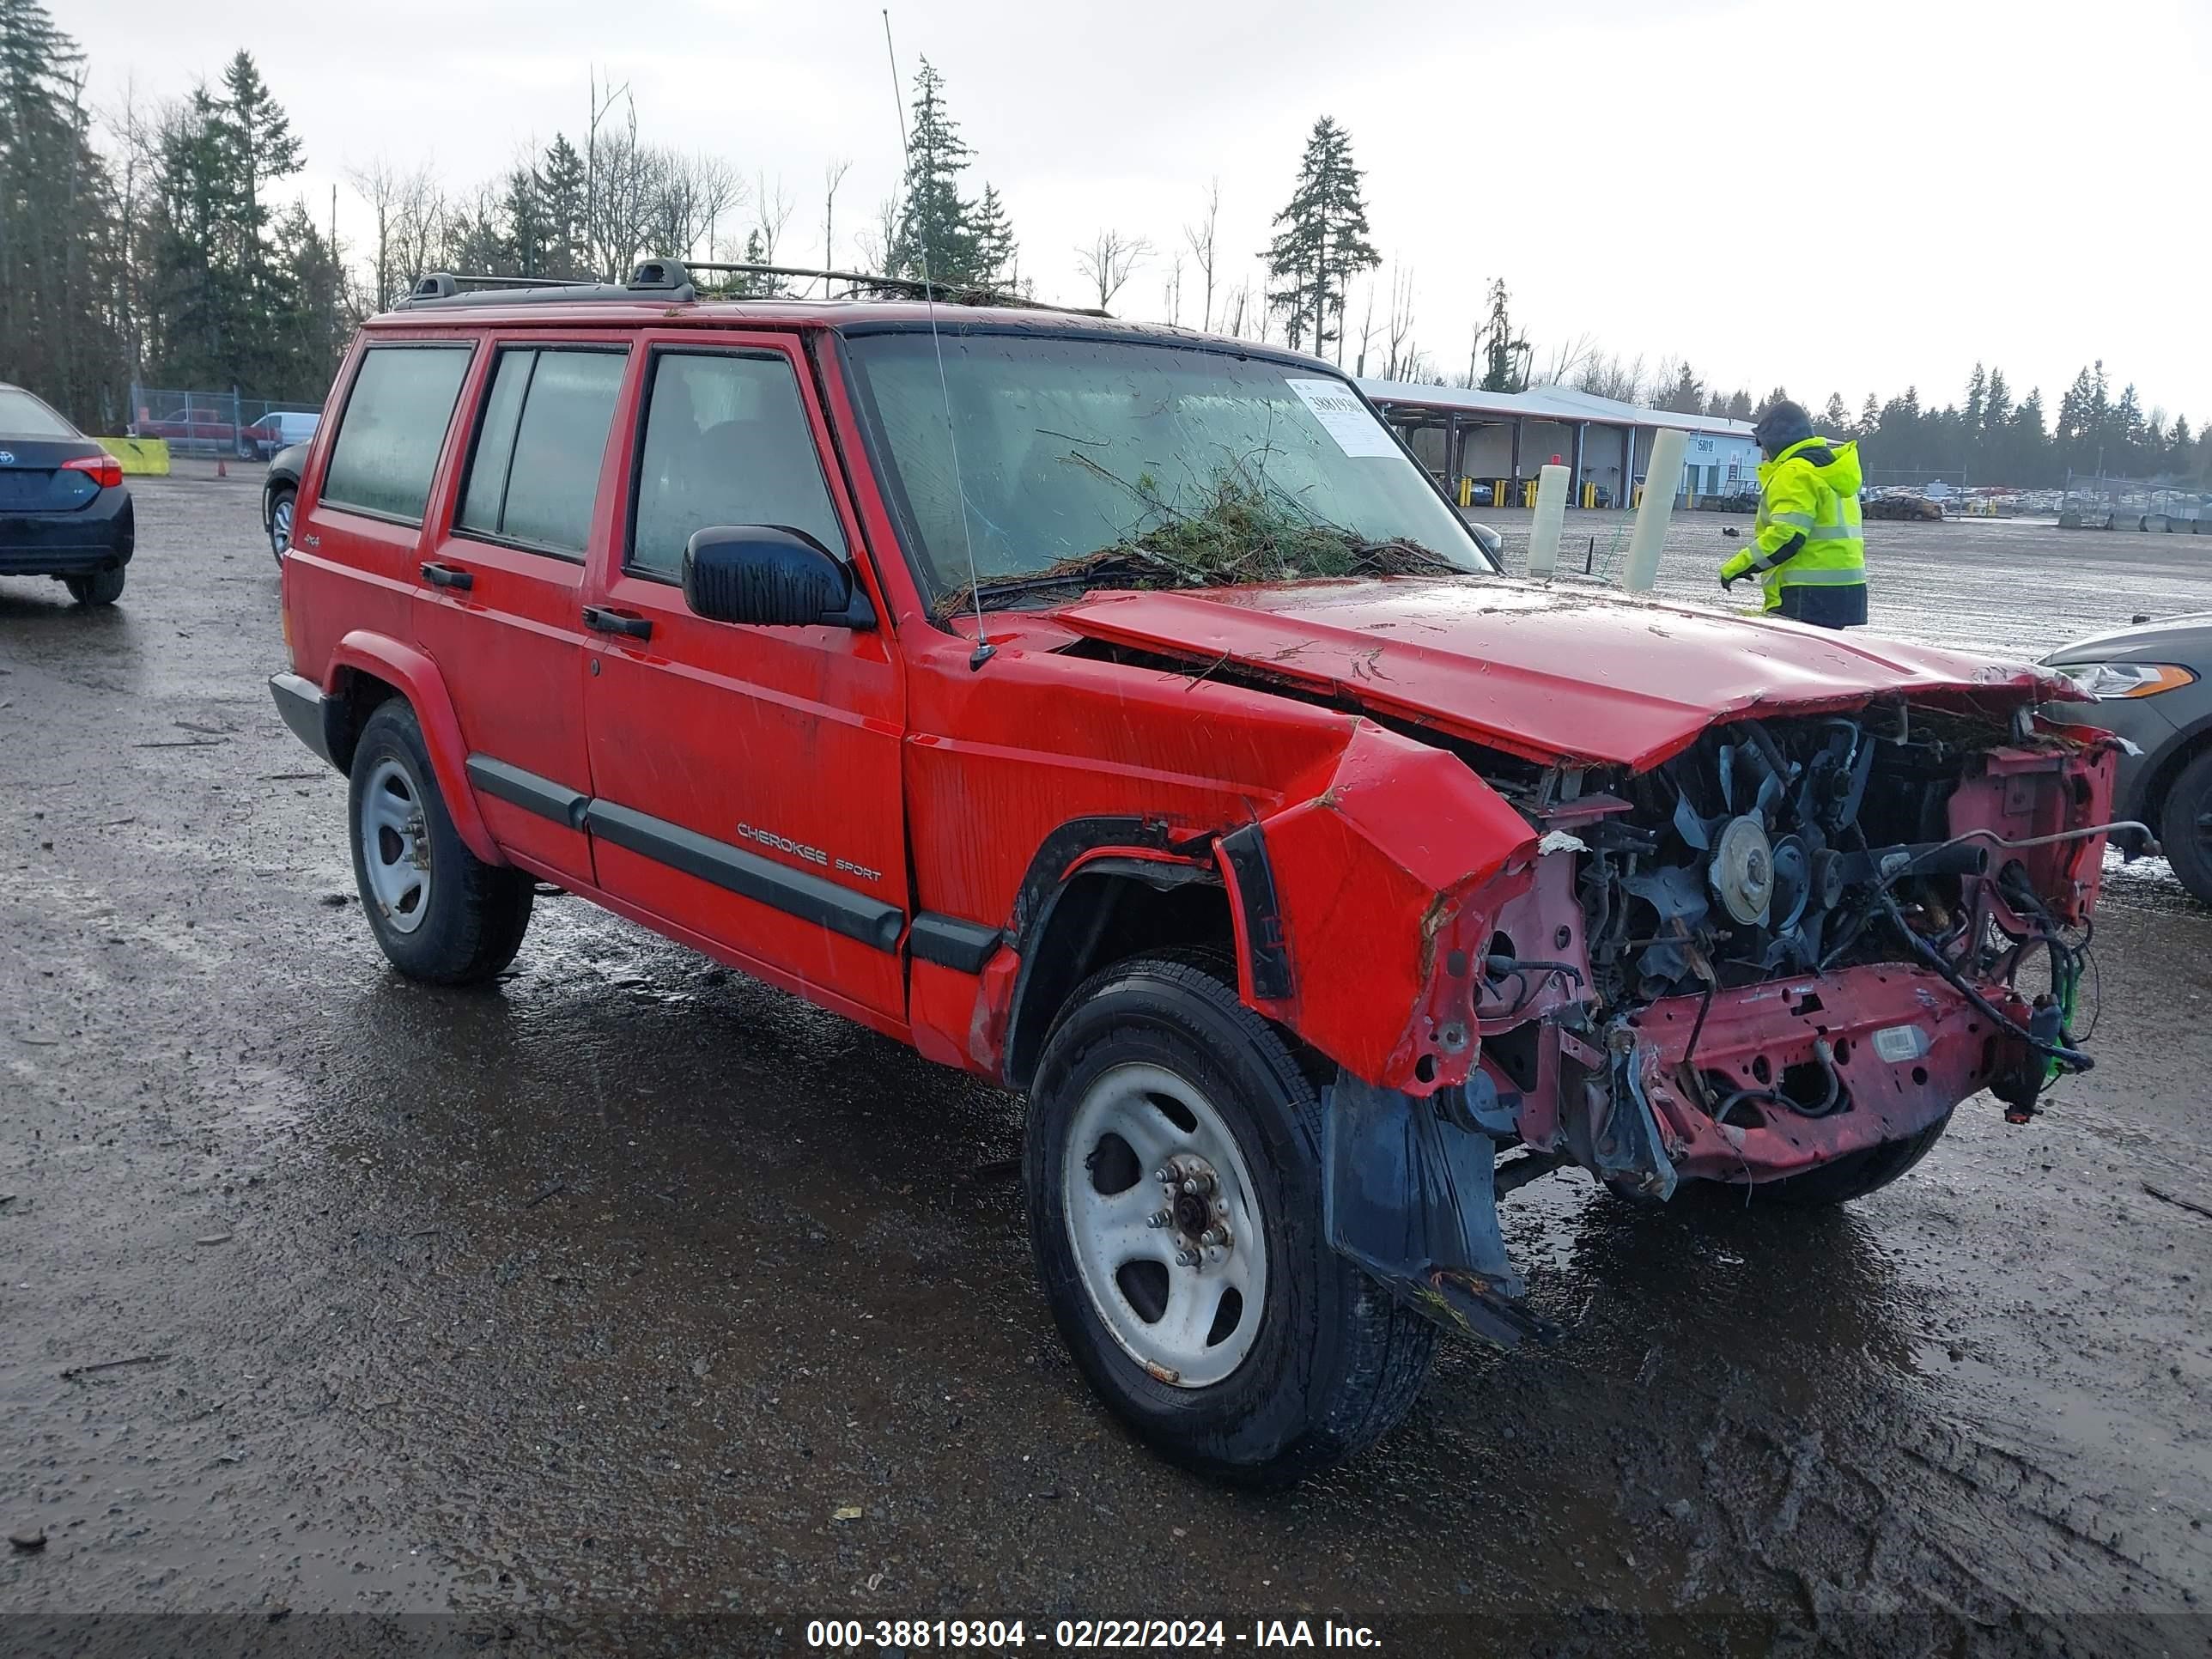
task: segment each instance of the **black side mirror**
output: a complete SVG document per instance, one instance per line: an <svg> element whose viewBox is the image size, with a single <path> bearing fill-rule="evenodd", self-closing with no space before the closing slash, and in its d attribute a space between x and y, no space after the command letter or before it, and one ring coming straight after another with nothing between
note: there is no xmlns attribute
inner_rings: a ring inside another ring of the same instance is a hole
<svg viewBox="0 0 2212 1659"><path fill-rule="evenodd" d="M688 606L706 619L756 626L874 628L877 619L865 592L854 582L850 568L805 532L787 526L755 525L703 528L690 537L682 563L682 583Z"/></svg>

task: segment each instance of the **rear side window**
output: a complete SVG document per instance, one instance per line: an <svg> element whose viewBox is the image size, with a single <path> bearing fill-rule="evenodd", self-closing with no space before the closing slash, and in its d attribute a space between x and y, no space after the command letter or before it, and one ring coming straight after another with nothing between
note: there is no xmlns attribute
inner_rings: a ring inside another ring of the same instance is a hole
<svg viewBox="0 0 2212 1659"><path fill-rule="evenodd" d="M639 468L629 566L639 572L674 579L680 576L683 553L692 534L704 527L775 524L803 532L842 558L847 548L830 495L792 366L784 356L662 352L655 355Z"/></svg>
<svg viewBox="0 0 2212 1659"><path fill-rule="evenodd" d="M562 554L580 555L586 550L604 455L626 360L620 351L509 347L500 354L484 407L455 530Z"/></svg>
<svg viewBox="0 0 2212 1659"><path fill-rule="evenodd" d="M79 436L75 428L38 398L15 387L0 387L0 436L47 439L69 439Z"/></svg>
<svg viewBox="0 0 2212 1659"><path fill-rule="evenodd" d="M473 349L459 344L382 346L368 350L354 383L322 484L321 497L327 503L418 524L422 521L439 454Z"/></svg>

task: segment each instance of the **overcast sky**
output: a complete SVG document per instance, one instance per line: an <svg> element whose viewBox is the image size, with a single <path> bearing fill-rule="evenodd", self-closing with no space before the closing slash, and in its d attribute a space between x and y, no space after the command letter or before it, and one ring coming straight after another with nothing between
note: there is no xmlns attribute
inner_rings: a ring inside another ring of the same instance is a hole
<svg viewBox="0 0 2212 1659"><path fill-rule="evenodd" d="M1107 225L1157 245L1115 309L1164 316L1168 259L1218 175L1226 280L1251 277L1313 118L1328 112L1348 128L1366 179L1376 246L1390 260L1414 273L1417 339L1442 364L1463 365L1488 278L1504 276L1538 356L1586 334L1612 351L1688 357L1704 379L1759 394L1778 381L1809 404L1919 385L1923 403L1956 400L1977 358L2006 368L2016 396L2039 384L2051 408L2077 368L2099 356L2150 405L2212 418L2205 110L2212 107L2212 6L2204 0L1828 0L1823 3L1341 3L1129 0L1113 5L902 0L891 9L902 71L930 58L975 156L972 187L997 184L1042 295L1081 298L1073 248ZM430 161L461 189L586 118L587 65L611 69L633 89L643 137L780 177L799 204L781 252L800 264L821 254L821 171L831 156L854 163L838 199L838 259L898 179L898 143L878 6L843 1L655 0L634 7L580 0L47 0L89 54L97 102L176 96L247 46L307 145L301 189L358 245L364 216L343 182L349 164ZM1196 281L1185 272L1183 321L1196 321Z"/></svg>

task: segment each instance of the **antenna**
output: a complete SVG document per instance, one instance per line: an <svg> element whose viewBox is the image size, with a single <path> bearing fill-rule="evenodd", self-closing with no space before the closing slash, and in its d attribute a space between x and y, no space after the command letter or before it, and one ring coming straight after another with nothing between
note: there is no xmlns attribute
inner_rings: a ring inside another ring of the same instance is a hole
<svg viewBox="0 0 2212 1659"><path fill-rule="evenodd" d="M969 662L971 672L978 670L994 654L995 648L988 640L972 536L957 447L957 427L953 416L936 312L936 289L929 270L927 234L915 240L922 286L940 383L940 392L946 420L949 445L978 631L976 645ZM912 161L904 114L902 83L898 71L888 8L883 9L887 54L893 82L895 109L901 135L902 153L910 180Z"/></svg>

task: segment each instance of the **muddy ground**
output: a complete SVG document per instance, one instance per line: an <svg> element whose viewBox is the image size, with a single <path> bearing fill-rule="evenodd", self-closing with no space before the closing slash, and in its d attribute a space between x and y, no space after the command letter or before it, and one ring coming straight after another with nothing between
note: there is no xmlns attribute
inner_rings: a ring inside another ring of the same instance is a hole
<svg viewBox="0 0 2212 1659"><path fill-rule="evenodd" d="M1017 1188L1015 1103L569 899L544 901L512 977L480 995L424 991L386 970L358 913L343 836L343 786L283 732L262 683L282 663L273 570L248 477L141 484L141 550L120 609L86 614L43 582L0 589L0 1523L44 1547L0 1550L0 1650L352 1652L442 1641L456 1651L802 1649L811 1618L1023 1619L1037 1645L1061 1617L1219 1617L1232 1650L1256 1618L1351 1620L1406 1652L2202 1653L2212 1638L2212 920L2154 866L2118 873L2100 916L2100 1066L2020 1129L1980 1098L1910 1180L1829 1216L1642 1214L1562 1176L1509 1200L1507 1228L1542 1309L1574 1327L1561 1346L1513 1357L1449 1349L1408 1424L1365 1459L1290 1495L1255 1498L1195 1482L1134 1446L1084 1391L1033 1288ZM1881 623L2019 653L2139 611L2212 608L2212 544L1974 525L1873 531ZM1685 592L1724 540L1703 521L1676 533ZM221 1612L233 1620L141 1626L115 1615ZM449 1614L404 1629L315 1614Z"/></svg>

